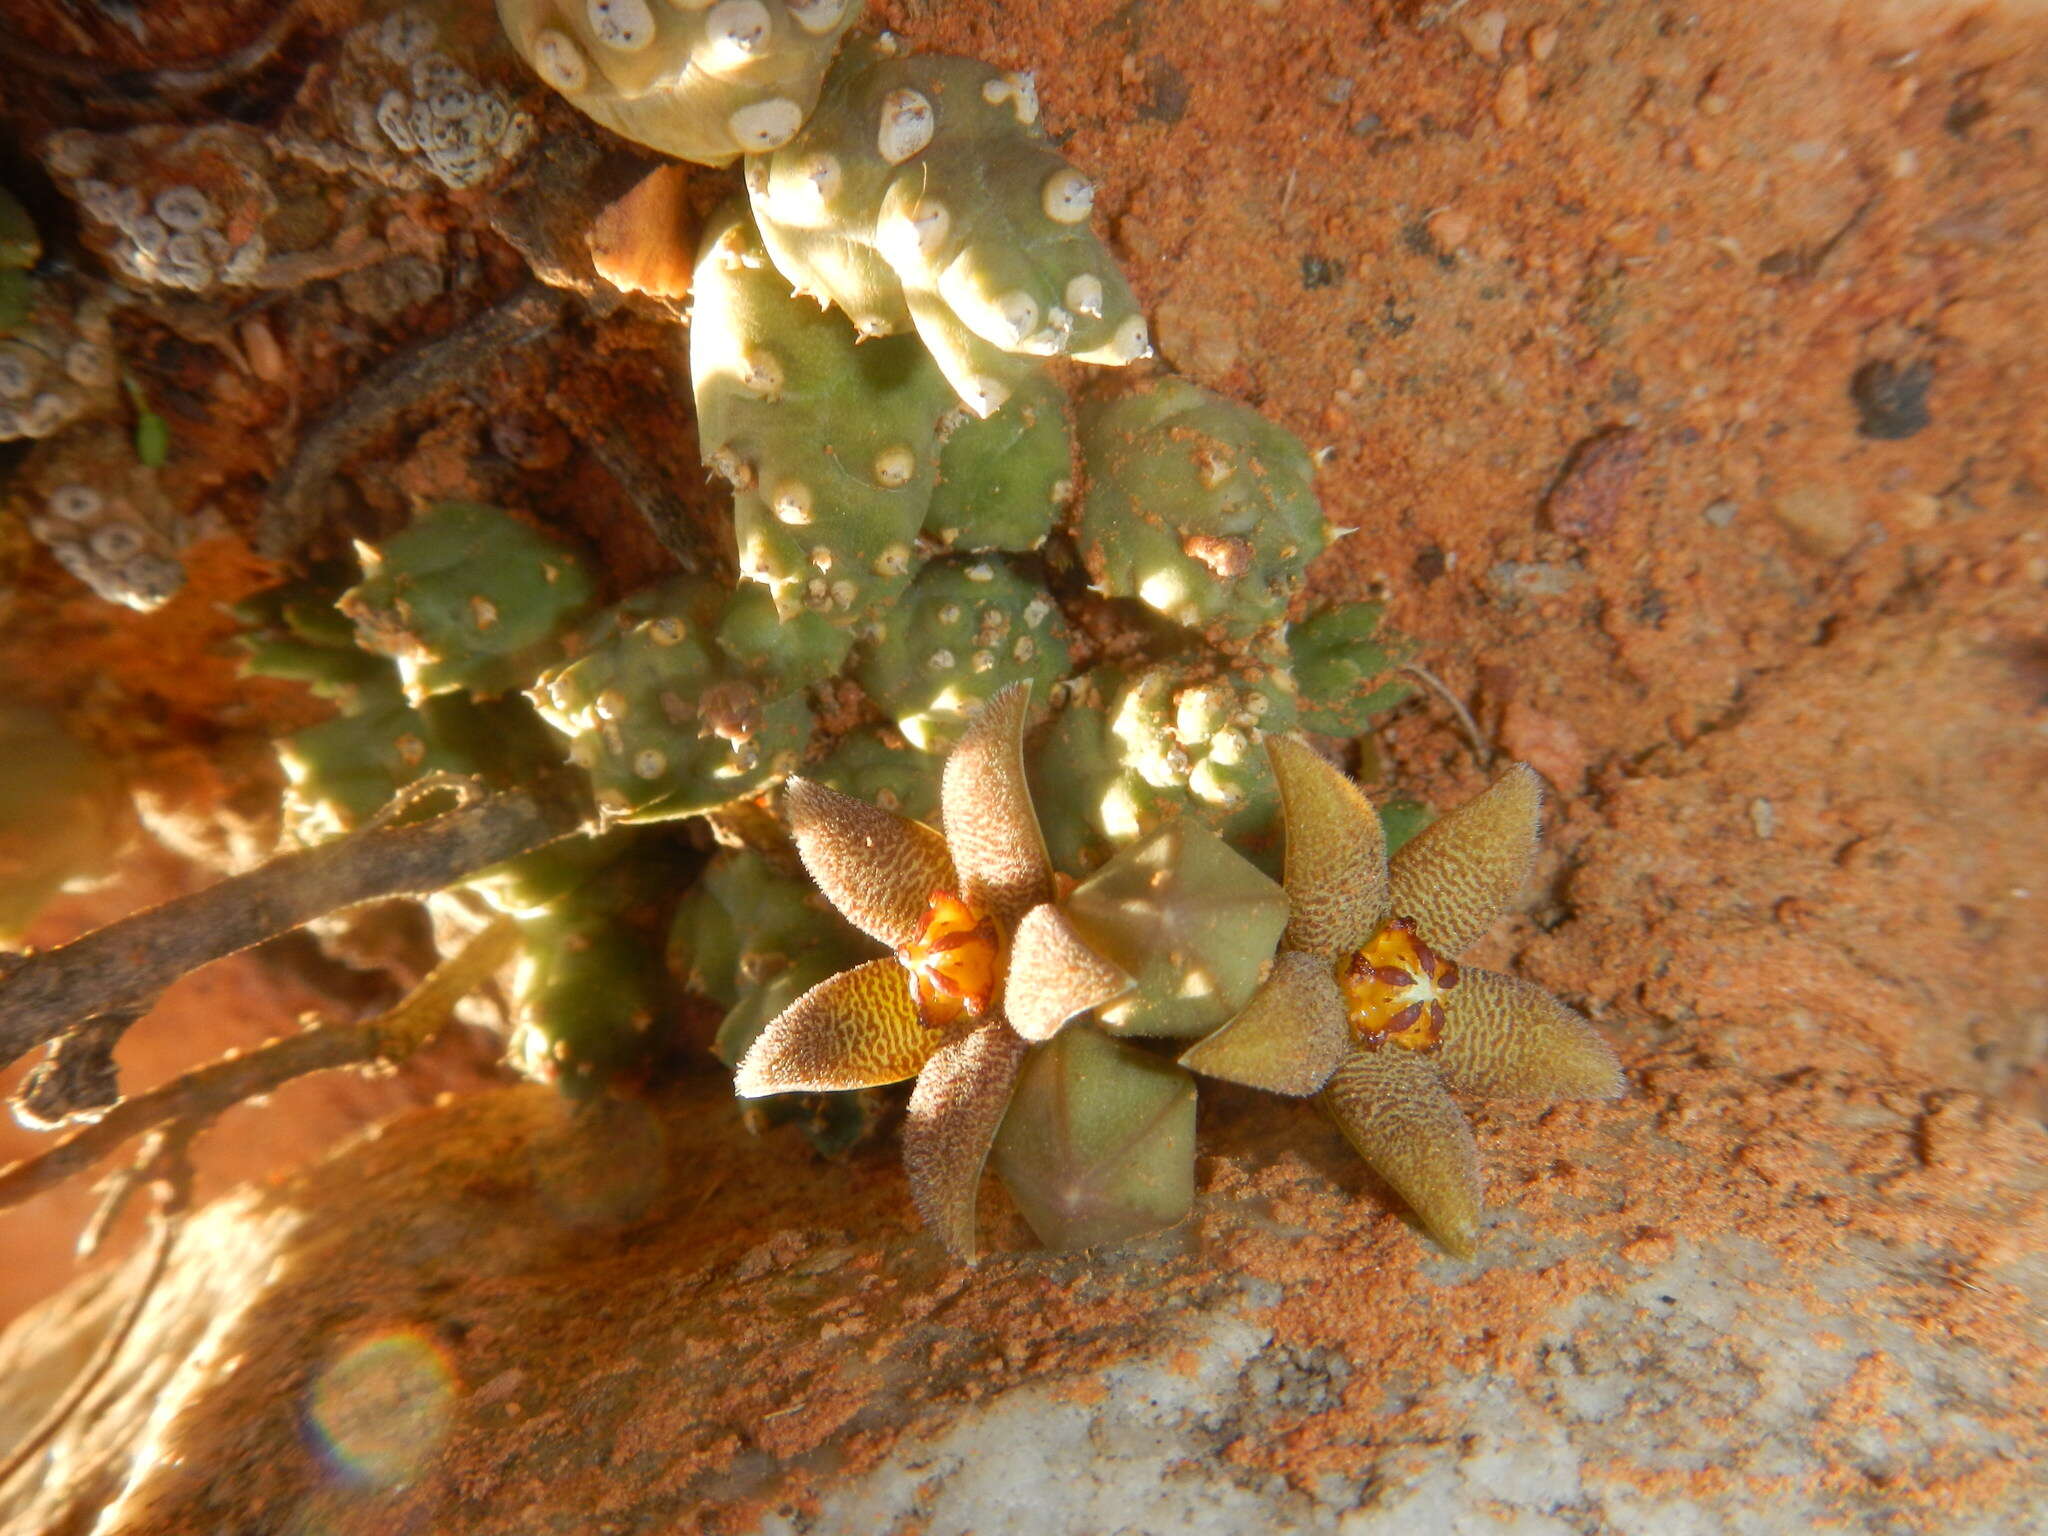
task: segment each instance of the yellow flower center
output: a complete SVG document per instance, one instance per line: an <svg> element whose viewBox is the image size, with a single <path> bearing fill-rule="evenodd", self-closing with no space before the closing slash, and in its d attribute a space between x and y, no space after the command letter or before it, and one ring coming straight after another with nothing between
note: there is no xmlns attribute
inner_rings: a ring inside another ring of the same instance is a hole
<svg viewBox="0 0 2048 1536"><path fill-rule="evenodd" d="M1456 963L1435 953L1417 933L1412 919L1393 918L1337 969L1337 982L1346 1004L1349 1025L1356 1044L1370 1050L1389 1043L1411 1051L1428 1052L1439 1046L1445 1023L1444 994L1460 980Z"/></svg>
<svg viewBox="0 0 2048 1536"><path fill-rule="evenodd" d="M921 1022L931 1029L946 1029L966 1011L978 1015L986 1010L994 992L999 971L999 935L994 919L974 909L952 893L942 890L932 893L918 938L897 951L897 958L909 971Z"/></svg>

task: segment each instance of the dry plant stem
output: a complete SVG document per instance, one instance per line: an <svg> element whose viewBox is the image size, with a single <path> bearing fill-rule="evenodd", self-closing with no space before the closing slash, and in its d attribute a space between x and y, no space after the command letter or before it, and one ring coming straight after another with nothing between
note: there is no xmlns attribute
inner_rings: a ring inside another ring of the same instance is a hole
<svg viewBox="0 0 2048 1536"><path fill-rule="evenodd" d="M164 1272L190 1196L192 1171L188 1156L190 1131L172 1130L145 1151L135 1172L153 1179L157 1193L149 1255L136 1288L90 1358L67 1389L0 1464L0 1490L40 1453L49 1441L86 1402L128 1340Z"/></svg>
<svg viewBox="0 0 2048 1536"><path fill-rule="evenodd" d="M49 81L82 94L86 106L128 117L156 117L231 84L262 68L276 55L303 20L301 0L289 0L255 39L215 60L147 70L114 70L92 61L55 53L18 36L13 30L0 25L0 59L24 72L24 76Z"/></svg>
<svg viewBox="0 0 2048 1536"><path fill-rule="evenodd" d="M317 529L320 519L316 493L336 476L344 464L387 427L395 416L473 379L503 349L555 325L567 298L533 282L449 332L394 355L375 369L326 415L309 427L287 467L269 489L256 531L259 552L276 559L292 555Z"/></svg>
<svg viewBox="0 0 2048 1536"><path fill-rule="evenodd" d="M230 1056L188 1072L153 1090L121 1101L101 1118L36 1156L0 1169L0 1209L7 1209L48 1189L99 1161L127 1140L168 1125L188 1136L225 1110L270 1093L299 1076L376 1061L399 1061L421 1047L445 1025L456 1003L512 957L520 938L515 923L501 918L477 934L463 949L440 965L390 1011L362 1022L323 1025L270 1041L248 1053Z"/></svg>
<svg viewBox="0 0 2048 1536"><path fill-rule="evenodd" d="M116 1042L139 1015L138 1011L97 1015L58 1039L45 1059L30 1072L12 1099L14 1118L25 1128L38 1131L57 1131L73 1120L94 1118L119 1101L117 1068L112 1054Z"/></svg>
<svg viewBox="0 0 2048 1536"><path fill-rule="evenodd" d="M26 956L0 956L0 1065L92 1018L145 1009L173 982L190 971L334 912L386 897L426 895L493 864L575 832L590 820L590 809L567 783L507 791L417 825L360 832L330 844L278 857L260 868L96 930L61 948Z"/></svg>
<svg viewBox="0 0 2048 1536"><path fill-rule="evenodd" d="M703 565L703 551L687 506L614 419L578 418L571 423L581 441L633 505L661 545L685 571L697 572Z"/></svg>
<svg viewBox="0 0 2048 1536"><path fill-rule="evenodd" d="M1442 699L1452 710L1467 742L1482 769L1490 769L1495 759L1494 748L1481 732L1468 707L1441 679L1425 668L1413 663L1402 663L1397 669L1414 677Z"/></svg>

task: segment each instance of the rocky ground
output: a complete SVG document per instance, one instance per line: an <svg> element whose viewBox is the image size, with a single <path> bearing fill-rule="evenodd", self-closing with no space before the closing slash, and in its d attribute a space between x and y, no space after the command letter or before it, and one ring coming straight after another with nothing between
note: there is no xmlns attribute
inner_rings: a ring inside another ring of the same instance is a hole
<svg viewBox="0 0 2048 1536"><path fill-rule="evenodd" d="M2048 21L2034 5L1627 3L1565 7L1267 0L897 4L876 9L917 41L1035 70L1051 127L1098 181L1104 221L1174 366L1281 419L1323 453L1326 508L1353 532L1315 570L1320 592L1378 596L1491 743L1536 765L1555 790L1546 850L1525 908L1473 958L1519 969L1592 1015L1631 1068L1623 1104L1477 1117L1495 1216L1478 1266L1434 1258L1310 1112L1207 1095L1204 1191L1190 1227L1148 1248L1083 1260L1006 1251L969 1275L918 1237L886 1148L836 1167L738 1136L714 1086L693 1085L608 1127L651 1149L621 1188L541 1095L511 1092L425 1110L302 1179L231 1195L193 1223L93 1409L60 1434L52 1477L6 1487L22 1529L1025 1530L1048 1507L1072 1530L2030 1530L2042 1503L2042 1116L2048 1109L2048 556L2041 373ZM341 384L317 351L286 384L195 367L191 432L218 443L224 534L197 547L188 591L148 617L109 608L25 555L0 667L148 726L150 760L189 805L232 805L240 771L208 745L284 719L288 697L235 683L217 603L268 580L233 488L270 431ZM419 428L391 495L491 492L477 453L508 399L569 427L621 408L677 467L695 463L683 407L658 387L670 336L627 314L599 325L595 377L547 375L520 358ZM448 1061L393 1083L335 1090L320 1116L246 1110L216 1137L211 1189L305 1159L344 1128L487 1074ZM251 960L219 969L199 1003L130 1035L135 1084L271 1031L317 1001ZM134 1279L139 1257L84 1277L8 1335L3 1412L19 1427L55 1396ZM1375 741L1386 782L1443 806L1486 779L1450 711L1422 694ZM86 1199L65 1191L5 1219L15 1302L55 1282ZM44 941L194 877L156 860L126 884L51 913ZM421 208L422 252L511 273L510 251L451 249ZM337 1379L390 1413L323 1421ZM621 568L660 558L643 535L607 535Z"/></svg>

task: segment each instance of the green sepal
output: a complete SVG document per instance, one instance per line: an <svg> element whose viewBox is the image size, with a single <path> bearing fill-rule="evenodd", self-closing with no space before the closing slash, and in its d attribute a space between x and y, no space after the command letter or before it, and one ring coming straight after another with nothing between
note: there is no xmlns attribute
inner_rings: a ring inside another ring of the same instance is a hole
<svg viewBox="0 0 2048 1536"><path fill-rule="evenodd" d="M1386 851L1389 859L1435 819L1434 811L1422 802L1406 797L1397 797L1379 804L1378 812L1386 842Z"/></svg>
<svg viewBox="0 0 2048 1536"><path fill-rule="evenodd" d="M1062 907L1085 944L1135 979L1135 990L1096 1011L1100 1025L1116 1034L1192 1038L1209 1033L1238 1012L1257 988L1289 919L1286 892L1193 818L1183 816L1117 855L1074 891Z"/></svg>
<svg viewBox="0 0 2048 1536"><path fill-rule="evenodd" d="M1027 1054L991 1155L997 1172L1041 1242L1053 1249L1076 1249L1123 1241L1172 1226L1186 1217L1194 1195L1196 1088L1192 1076L1177 1066L1085 1025L1071 1025Z"/></svg>

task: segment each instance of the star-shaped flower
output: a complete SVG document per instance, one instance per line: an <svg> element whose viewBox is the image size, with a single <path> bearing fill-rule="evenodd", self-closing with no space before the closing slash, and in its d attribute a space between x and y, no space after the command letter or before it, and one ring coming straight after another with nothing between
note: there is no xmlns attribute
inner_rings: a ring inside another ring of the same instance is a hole
<svg viewBox="0 0 2048 1536"><path fill-rule="evenodd" d="M1068 1019L1121 995L1131 979L1085 947L1054 902L1054 877L1031 802L1021 753L1030 687L1019 683L993 696L948 756L941 779L942 832L799 777L787 781L785 801L799 853L821 890L849 920L895 953L836 974L807 992L767 1025L736 1070L741 1096L865 1088L916 1078L905 1126L905 1164L919 1212L952 1253L973 1262L977 1186L1028 1044L1051 1038Z"/></svg>
<svg viewBox="0 0 2048 1536"><path fill-rule="evenodd" d="M1242 1012L1180 1057L1184 1065L1211 1075L1295 1096L1316 1093L1356 1149L1452 1255L1471 1258L1482 1199L1476 1146L1451 1090L1483 1097L1608 1098L1621 1092L1620 1066L1611 1048L1579 1014L1530 982L1454 963L1502 914L1531 871L1539 831L1541 783L1527 764L1515 764L1491 788L1426 828L1389 861L1380 820L1360 788L1298 741L1270 736L1266 744L1282 797L1289 921L1273 971Z"/></svg>

